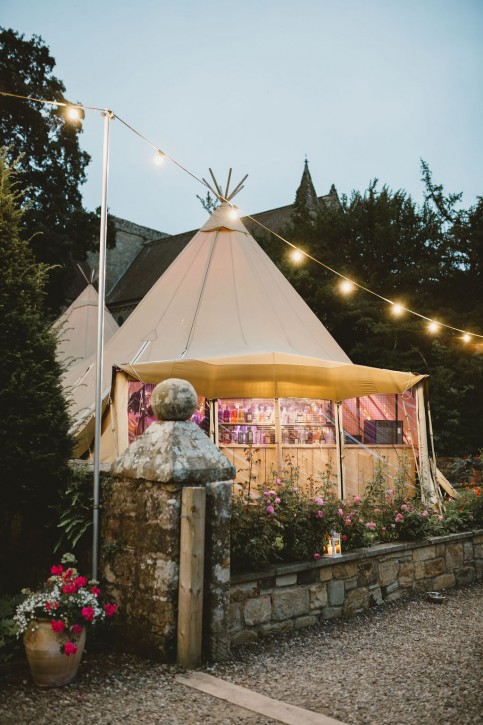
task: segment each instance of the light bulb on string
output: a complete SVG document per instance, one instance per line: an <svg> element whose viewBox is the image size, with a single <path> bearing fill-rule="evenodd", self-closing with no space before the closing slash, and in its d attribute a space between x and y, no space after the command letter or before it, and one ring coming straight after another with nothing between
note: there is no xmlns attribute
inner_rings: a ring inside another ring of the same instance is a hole
<svg viewBox="0 0 483 725"><path fill-rule="evenodd" d="M164 162L165 155L162 151L158 149L155 156L154 161L155 165L161 166Z"/></svg>
<svg viewBox="0 0 483 725"><path fill-rule="evenodd" d="M291 256L292 260L296 263L297 263L301 262L304 256L302 252L298 249L296 249L292 252Z"/></svg>
<svg viewBox="0 0 483 725"><path fill-rule="evenodd" d="M351 281L347 279L343 279L340 283L339 286L340 292L345 295L351 294L354 290L355 286Z"/></svg>
<svg viewBox="0 0 483 725"><path fill-rule="evenodd" d="M66 115L69 120L74 121L81 121L82 116L80 110L76 107L72 106L67 108Z"/></svg>
<svg viewBox="0 0 483 725"><path fill-rule="evenodd" d="M397 303L392 303L391 306L391 311L393 315L397 316L401 316L404 312L404 308L401 304Z"/></svg>
<svg viewBox="0 0 483 725"><path fill-rule="evenodd" d="M428 328L427 328L430 333L434 334L438 332L440 328L440 326L437 322L433 321L432 321L428 324Z"/></svg>
<svg viewBox="0 0 483 725"><path fill-rule="evenodd" d="M239 211L239 209L235 206L231 206L229 212L229 214L230 218L234 219L238 219L240 214Z"/></svg>
<svg viewBox="0 0 483 725"><path fill-rule="evenodd" d="M462 337L463 342L467 343L471 341L471 335L465 332Z"/></svg>

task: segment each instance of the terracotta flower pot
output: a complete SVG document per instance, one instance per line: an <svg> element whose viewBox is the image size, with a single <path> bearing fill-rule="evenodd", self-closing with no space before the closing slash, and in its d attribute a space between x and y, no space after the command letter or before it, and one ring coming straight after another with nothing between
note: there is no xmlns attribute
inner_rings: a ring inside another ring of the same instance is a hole
<svg viewBox="0 0 483 725"><path fill-rule="evenodd" d="M23 638L25 650L33 681L37 685L41 687L57 687L67 684L73 680L77 672L83 653L86 636L85 627L80 634L75 636L77 650L74 654L66 655L63 650L64 644L68 641L73 641L64 633L57 633L52 630L50 620L39 620L31 623Z"/></svg>

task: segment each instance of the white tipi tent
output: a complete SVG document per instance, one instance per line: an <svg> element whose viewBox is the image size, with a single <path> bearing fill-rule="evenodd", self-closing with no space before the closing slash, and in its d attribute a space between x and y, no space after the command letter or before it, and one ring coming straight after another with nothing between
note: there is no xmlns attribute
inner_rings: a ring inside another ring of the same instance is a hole
<svg viewBox="0 0 483 725"><path fill-rule="evenodd" d="M77 364L91 357L96 352L97 338L98 294L92 283L88 283L78 297L52 325L53 329L58 332L59 338L56 353L58 361L67 365ZM118 325L110 313L105 308L104 319L104 343L108 341L118 329Z"/></svg>
<svg viewBox="0 0 483 725"><path fill-rule="evenodd" d="M199 395L211 398L234 396L246 397L265 396L322 397L329 400L339 400L378 393L402 393L420 381L424 376L354 365L323 325L252 237L227 203L222 203L144 298L123 325L106 345L104 353L103 396L106 403L111 389L113 369L121 370L133 379L156 383L173 376L191 381ZM64 382L72 392L78 456L92 447L95 388L95 367L94 358L70 370ZM126 376L116 375L115 397L118 414L107 414L103 423L101 460L111 460L127 446L123 410L127 410Z"/></svg>

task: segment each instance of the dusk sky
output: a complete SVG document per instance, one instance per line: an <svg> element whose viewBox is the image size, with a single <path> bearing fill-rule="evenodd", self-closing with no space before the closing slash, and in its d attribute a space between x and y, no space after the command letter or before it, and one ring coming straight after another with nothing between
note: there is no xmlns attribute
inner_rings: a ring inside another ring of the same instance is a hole
<svg viewBox="0 0 483 725"><path fill-rule="evenodd" d="M248 173L245 188L235 200L245 214L293 203L306 155L318 195L326 194L333 182L340 194L365 189L374 177L394 189L404 188L421 202L420 159L428 161L435 181L443 184L448 192L463 192L463 205L470 206L483 191L483 2L479 0L293 0L247 0L237 3L215 0L140 0L137 4L123 0L2 0L1 24L26 35L40 34L57 62L55 73L65 84L67 98L91 106L108 107L197 176L209 178L209 166L223 184L231 166L235 183ZM109 203L111 213L170 234L198 228L207 216L195 195L206 195L201 185L169 162L160 167L153 164L153 150L118 122L112 122ZM102 120L99 112L87 112L80 144L92 157L84 190L85 206L91 210L101 203Z"/></svg>

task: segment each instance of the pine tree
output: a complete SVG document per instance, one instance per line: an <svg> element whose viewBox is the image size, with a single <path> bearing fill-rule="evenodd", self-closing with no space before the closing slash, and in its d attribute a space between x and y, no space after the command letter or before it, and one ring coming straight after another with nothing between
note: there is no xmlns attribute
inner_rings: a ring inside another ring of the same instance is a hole
<svg viewBox="0 0 483 725"><path fill-rule="evenodd" d="M0 461L1 507L0 555L8 564L14 558L18 566L23 556L28 557L28 543L33 531L41 531L45 544L56 525L55 506L59 489L68 481L68 459L73 445L68 433L69 419L66 402L61 387L61 369L55 358L56 340L45 320L45 288L46 268L36 262L27 242L21 237L22 221L25 210L22 206L22 195L18 188L17 174L7 162L7 149L0 151L0 295L0 381L0 438L2 442Z"/></svg>

